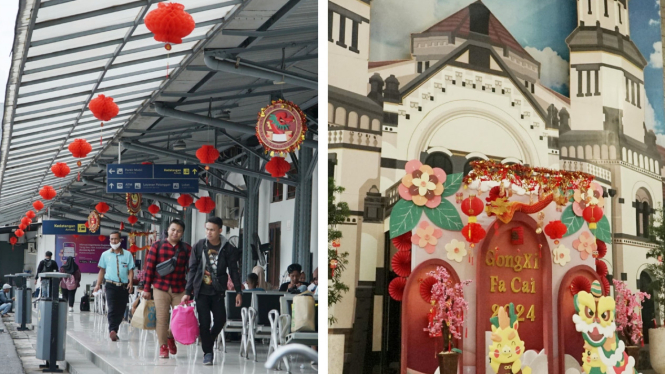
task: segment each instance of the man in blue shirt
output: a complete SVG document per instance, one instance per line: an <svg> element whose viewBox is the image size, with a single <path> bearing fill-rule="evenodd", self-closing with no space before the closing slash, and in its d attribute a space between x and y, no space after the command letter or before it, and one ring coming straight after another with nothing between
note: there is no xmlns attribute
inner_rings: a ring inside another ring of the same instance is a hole
<svg viewBox="0 0 665 374"><path fill-rule="evenodd" d="M116 231L110 234L110 242L112 248L102 254L98 263L100 270L94 292L99 291L103 278L105 281L105 289L108 313L109 333L111 341L116 341L119 339L117 335L118 329L122 321L127 304L130 290L133 290L133 270L135 266L132 254L128 251L123 250L120 245L121 239L120 233Z"/></svg>

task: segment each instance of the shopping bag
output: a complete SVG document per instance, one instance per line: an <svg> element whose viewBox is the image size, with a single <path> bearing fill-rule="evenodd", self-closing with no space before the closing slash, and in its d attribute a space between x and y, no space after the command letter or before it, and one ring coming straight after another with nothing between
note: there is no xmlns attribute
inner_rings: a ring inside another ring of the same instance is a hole
<svg viewBox="0 0 665 374"><path fill-rule="evenodd" d="M173 336L176 341L184 345L189 345L195 343L199 335L199 324L195 314L195 308L193 303L183 304L173 307L170 326Z"/></svg>
<svg viewBox="0 0 665 374"><path fill-rule="evenodd" d="M148 300L142 299L131 321L132 326L140 329L149 330L156 330L156 312L155 305L153 300Z"/></svg>
<svg viewBox="0 0 665 374"><path fill-rule="evenodd" d="M294 297L292 307L292 317L291 332L315 332L315 303L314 299L310 293L306 293Z"/></svg>

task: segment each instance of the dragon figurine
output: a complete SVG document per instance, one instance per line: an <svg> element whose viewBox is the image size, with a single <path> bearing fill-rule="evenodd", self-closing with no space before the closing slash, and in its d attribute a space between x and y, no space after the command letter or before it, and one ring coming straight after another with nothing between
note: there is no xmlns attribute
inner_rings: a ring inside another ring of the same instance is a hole
<svg viewBox="0 0 665 374"><path fill-rule="evenodd" d="M266 122L270 126L270 130L273 134L273 141L281 140L284 141L288 140L285 134L289 129L289 124L294 121L294 117L286 111L277 111L270 114Z"/></svg>
<svg viewBox="0 0 665 374"><path fill-rule="evenodd" d="M525 350L525 343L519 338L517 316L514 311L514 306L512 302L509 306L509 313L502 307L499 308L498 315L490 319L492 326L492 331L491 338L493 342L489 347L490 365L495 374L531 374L532 371L530 367L526 367L522 368L521 358Z"/></svg>

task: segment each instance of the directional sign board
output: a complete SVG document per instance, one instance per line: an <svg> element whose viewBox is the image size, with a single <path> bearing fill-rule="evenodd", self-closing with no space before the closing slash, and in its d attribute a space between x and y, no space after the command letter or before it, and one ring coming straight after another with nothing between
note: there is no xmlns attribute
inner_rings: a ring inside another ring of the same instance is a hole
<svg viewBox="0 0 665 374"><path fill-rule="evenodd" d="M107 169L106 193L199 193L198 182L199 169L194 165L145 164L108 164Z"/></svg>

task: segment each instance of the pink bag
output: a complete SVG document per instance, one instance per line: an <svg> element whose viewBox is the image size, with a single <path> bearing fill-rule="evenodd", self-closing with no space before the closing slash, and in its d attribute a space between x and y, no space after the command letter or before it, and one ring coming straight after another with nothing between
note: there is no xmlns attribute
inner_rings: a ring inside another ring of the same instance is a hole
<svg viewBox="0 0 665 374"><path fill-rule="evenodd" d="M195 313L195 308L192 303L185 305L179 305L173 308L170 327L174 338L176 341L184 345L189 345L195 343L199 335L199 325Z"/></svg>

